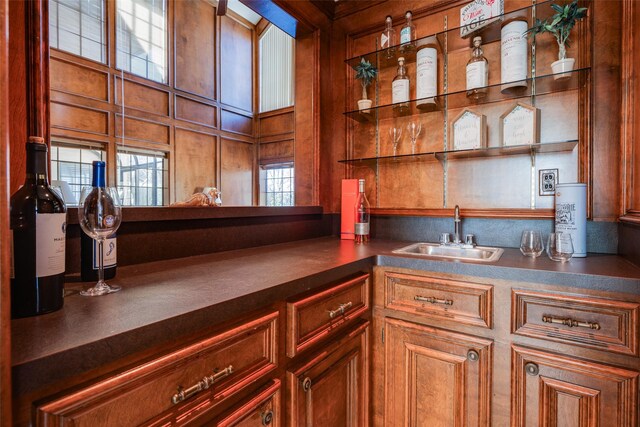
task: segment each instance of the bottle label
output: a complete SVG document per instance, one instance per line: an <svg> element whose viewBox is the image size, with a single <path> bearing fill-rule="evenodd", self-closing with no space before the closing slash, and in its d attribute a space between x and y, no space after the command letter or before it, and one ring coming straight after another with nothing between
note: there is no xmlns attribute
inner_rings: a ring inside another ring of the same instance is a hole
<svg viewBox="0 0 640 427"><path fill-rule="evenodd" d="M389 45L389 36L385 33L383 32L381 36L381 48L387 48Z"/></svg>
<svg viewBox="0 0 640 427"><path fill-rule="evenodd" d="M468 64L466 68L466 84L467 90L483 87L487 86L487 72L486 63L483 61L479 61Z"/></svg>
<svg viewBox="0 0 640 427"><path fill-rule="evenodd" d="M116 266L117 262L117 237L106 238L103 244L103 267L108 268ZM98 256L99 252L98 242L95 240L93 240L93 270L99 270L99 260Z"/></svg>
<svg viewBox="0 0 640 427"><path fill-rule="evenodd" d="M392 85L392 103L394 104L402 102L409 102L409 79L401 79L393 82Z"/></svg>
<svg viewBox="0 0 640 427"><path fill-rule="evenodd" d="M355 228L354 226L355 231L355 235L369 235L370 224L368 223L355 223Z"/></svg>
<svg viewBox="0 0 640 427"><path fill-rule="evenodd" d="M527 42L525 33L528 25L526 21L514 21L502 27L501 36L501 82L505 83L527 79Z"/></svg>
<svg viewBox="0 0 640 427"><path fill-rule="evenodd" d="M400 34L400 43L402 44L411 42L411 28L407 26L407 27L402 28Z"/></svg>
<svg viewBox="0 0 640 427"><path fill-rule="evenodd" d="M433 97L437 95L437 52L435 48L422 48L417 54L416 90L416 98L420 99Z"/></svg>
<svg viewBox="0 0 640 427"><path fill-rule="evenodd" d="M44 277L64 273L65 269L65 251L66 229L66 213L56 213L54 214L36 214L36 277Z"/></svg>

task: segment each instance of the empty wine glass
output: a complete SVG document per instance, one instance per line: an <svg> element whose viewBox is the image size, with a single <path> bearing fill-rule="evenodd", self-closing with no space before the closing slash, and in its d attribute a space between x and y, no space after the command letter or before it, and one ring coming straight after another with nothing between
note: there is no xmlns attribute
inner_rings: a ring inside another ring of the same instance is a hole
<svg viewBox="0 0 640 427"><path fill-rule="evenodd" d="M393 156L397 156L397 148L400 141L402 137L402 128L400 127L391 127L388 132L393 144Z"/></svg>
<svg viewBox="0 0 640 427"><path fill-rule="evenodd" d="M521 253L526 256L532 257L536 257L540 256L543 251L543 244L541 234L539 231L533 230L524 230L522 234L520 249Z"/></svg>
<svg viewBox="0 0 640 427"><path fill-rule="evenodd" d="M412 154L415 154L416 143L417 139L421 132L421 123L419 122L410 122L407 126L407 130L411 139L412 147Z"/></svg>
<svg viewBox="0 0 640 427"><path fill-rule="evenodd" d="M87 235L98 242L98 256L99 266L98 275L99 281L92 287L79 293L84 296L97 296L119 291L122 287L115 285L109 286L104 280L103 247L105 239L116 232L121 222L121 209L120 202L116 188L110 187L83 187L78 209L79 222L82 229Z"/></svg>
<svg viewBox="0 0 640 427"><path fill-rule="evenodd" d="M551 260L563 262L569 261L572 256L574 251L571 235L568 233L557 232L555 233L550 233L546 248L548 256Z"/></svg>

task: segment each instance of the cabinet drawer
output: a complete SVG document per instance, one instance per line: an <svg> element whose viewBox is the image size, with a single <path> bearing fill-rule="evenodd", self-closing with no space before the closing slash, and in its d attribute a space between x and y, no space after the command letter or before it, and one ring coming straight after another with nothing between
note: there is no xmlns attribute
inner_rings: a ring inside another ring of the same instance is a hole
<svg viewBox="0 0 640 427"><path fill-rule="evenodd" d="M267 384L223 414L219 414L216 407L212 410L201 410L202 403L195 402L185 405L185 409L180 415L166 414L143 426L146 427L194 427L199 426L236 427L262 426L275 427L281 426L280 401L281 382L277 379L271 381Z"/></svg>
<svg viewBox="0 0 640 427"><path fill-rule="evenodd" d="M277 324L278 312L269 314L166 355L96 383L90 386L38 407L37 412L39 425L64 425L68 423L77 426L124 426L139 425L161 414L167 414L176 419L188 408L195 414L208 411L277 367Z"/></svg>
<svg viewBox="0 0 640 427"><path fill-rule="evenodd" d="M568 294L543 292L514 289L512 293L512 333L519 335L560 342L612 352L639 356L638 339L639 303Z"/></svg>
<svg viewBox="0 0 640 427"><path fill-rule="evenodd" d="M363 274L353 279L324 290L294 301L287 304L288 329L287 344L287 356L292 357L301 351L332 334L339 329L347 325L367 311L369 307L369 274Z"/></svg>
<svg viewBox="0 0 640 427"><path fill-rule="evenodd" d="M446 279L391 272L384 272L385 299L384 303L386 308L410 313L439 320L444 319L466 324L488 328L492 328L493 310L493 286L483 284L457 281Z"/></svg>

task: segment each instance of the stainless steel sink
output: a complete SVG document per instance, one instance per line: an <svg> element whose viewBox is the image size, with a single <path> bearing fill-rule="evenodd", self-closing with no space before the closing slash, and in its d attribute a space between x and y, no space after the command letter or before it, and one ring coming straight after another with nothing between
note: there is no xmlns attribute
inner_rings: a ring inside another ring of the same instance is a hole
<svg viewBox="0 0 640 427"><path fill-rule="evenodd" d="M493 262L499 260L504 250L500 248L476 246L474 247L445 246L435 243L416 243L393 251L393 253L400 254L416 255L420 256L441 258L463 260L468 260L486 262Z"/></svg>

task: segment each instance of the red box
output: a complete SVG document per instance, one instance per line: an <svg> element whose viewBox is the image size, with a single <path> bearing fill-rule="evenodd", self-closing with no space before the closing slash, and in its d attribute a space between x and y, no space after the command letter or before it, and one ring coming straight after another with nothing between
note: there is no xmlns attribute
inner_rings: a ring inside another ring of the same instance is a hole
<svg viewBox="0 0 640 427"><path fill-rule="evenodd" d="M358 193L358 179L342 179L342 186L341 209L341 239L350 240L354 240L355 209Z"/></svg>

